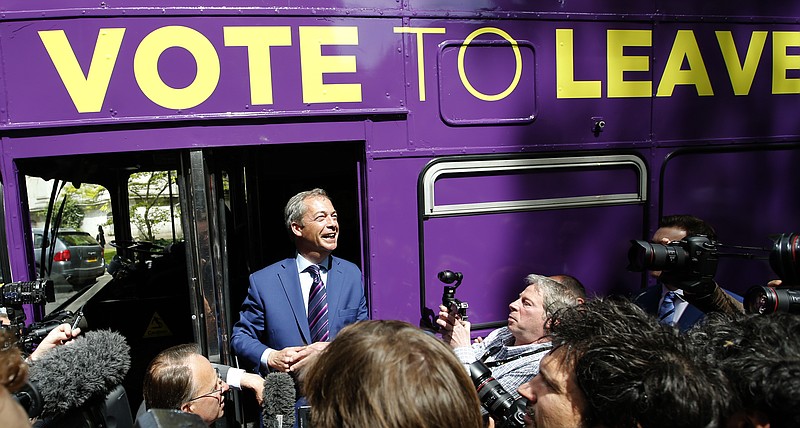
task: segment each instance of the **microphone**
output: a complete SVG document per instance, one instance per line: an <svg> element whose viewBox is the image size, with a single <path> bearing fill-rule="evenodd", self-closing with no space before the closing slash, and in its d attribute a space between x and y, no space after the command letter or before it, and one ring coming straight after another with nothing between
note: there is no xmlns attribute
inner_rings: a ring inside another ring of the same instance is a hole
<svg viewBox="0 0 800 428"><path fill-rule="evenodd" d="M98 330L89 332L47 352L39 359L30 364L29 380L40 392L43 403L42 416L46 418L60 416L72 409L78 408L95 399L103 399L117 386L121 384L131 365L130 348L121 334L107 330Z"/></svg>
<svg viewBox="0 0 800 428"><path fill-rule="evenodd" d="M296 398L295 386L294 381L289 373L279 372L272 372L266 376L264 385L263 416L263 423L265 428L292 428L295 420L294 413L294 409Z"/></svg>

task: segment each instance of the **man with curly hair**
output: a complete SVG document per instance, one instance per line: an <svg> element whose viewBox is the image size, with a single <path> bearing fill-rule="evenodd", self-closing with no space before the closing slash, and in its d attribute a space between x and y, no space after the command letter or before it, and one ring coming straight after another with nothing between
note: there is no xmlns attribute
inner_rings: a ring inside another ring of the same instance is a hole
<svg viewBox="0 0 800 428"><path fill-rule="evenodd" d="M572 426L617 428L628 427L650 428L707 427L717 426L728 411L730 394L727 381L721 371L693 358L693 350L686 337L676 329L662 324L631 302L595 299L578 306L565 308L556 312L549 320L554 349L541 362L539 375L519 388L519 392L528 399L526 421L528 425L540 428Z"/></svg>
<svg viewBox="0 0 800 428"><path fill-rule="evenodd" d="M707 318L706 322L689 332L690 339L698 350L697 354L724 372L732 384L734 391L735 411L729 418L728 426L735 426L780 428L800 426L800 317L792 314L776 313L769 315L715 315Z"/></svg>

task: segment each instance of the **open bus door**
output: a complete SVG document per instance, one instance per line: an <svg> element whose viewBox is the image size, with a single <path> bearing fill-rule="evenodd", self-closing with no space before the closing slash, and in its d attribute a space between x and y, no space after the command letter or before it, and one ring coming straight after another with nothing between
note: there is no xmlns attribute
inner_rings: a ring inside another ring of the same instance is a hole
<svg viewBox="0 0 800 428"><path fill-rule="evenodd" d="M102 187L102 215L94 210L82 220L96 231L98 221L106 226L108 272L94 284L76 290L68 284L57 286L57 303L47 308L47 314L62 309L74 310L85 303L84 312L88 329L109 329L123 333L131 347L132 367L124 383L134 411L142 401L142 378L147 365L158 352L176 344L197 342L213 362L235 364L229 350L229 335L247 291L249 274L295 253L282 221L285 202L297 192L323 186L334 199L343 232L336 255L360 264L365 272L363 185L364 144L358 141L300 142L163 150L114 152L18 159L24 207L32 226L43 222L45 206L54 185L49 180L65 181L84 190L96 185ZM148 226L139 222L146 208L158 208L165 220L157 232L146 234ZM30 275L33 275L33 236L29 229L29 250ZM325 160L309 159L309 153L318 153ZM154 203L143 202L149 192ZM162 181L154 185L153 177Z"/></svg>
<svg viewBox="0 0 800 428"><path fill-rule="evenodd" d="M182 153L178 181L181 198L181 216L187 249L186 253L194 335L211 361L236 366L236 360L230 349L230 335L233 324L239 319L239 309L247 293L249 274L279 260L293 256L294 247L285 230L283 212L287 200L296 193L316 187L324 187L333 199L347 237L341 241L336 254L363 266L363 233L361 196L363 146L357 143L337 145L336 149L326 153L327 162L319 165L300 165L308 153L327 148L324 143L249 146L192 150ZM260 412L251 393L233 394L234 404L226 414L227 423L251 423Z"/></svg>

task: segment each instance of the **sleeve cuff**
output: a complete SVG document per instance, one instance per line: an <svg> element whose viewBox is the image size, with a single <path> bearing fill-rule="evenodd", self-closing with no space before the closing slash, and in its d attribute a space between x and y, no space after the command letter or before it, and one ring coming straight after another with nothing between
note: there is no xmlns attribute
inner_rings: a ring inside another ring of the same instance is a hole
<svg viewBox="0 0 800 428"><path fill-rule="evenodd" d="M268 347L265 350L262 354L260 360L261 364L259 368L262 373L267 373L271 370L270 369L268 362L269 362L269 358L274 349Z"/></svg>
<svg viewBox="0 0 800 428"><path fill-rule="evenodd" d="M228 371L225 381L229 386L237 389L241 389L241 379L245 372L244 370L236 368L231 367Z"/></svg>

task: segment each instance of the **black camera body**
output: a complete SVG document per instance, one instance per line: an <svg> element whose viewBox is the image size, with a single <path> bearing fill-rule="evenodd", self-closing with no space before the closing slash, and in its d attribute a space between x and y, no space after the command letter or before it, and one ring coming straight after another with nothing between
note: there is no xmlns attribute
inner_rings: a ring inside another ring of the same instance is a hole
<svg viewBox="0 0 800 428"><path fill-rule="evenodd" d="M455 282L455 285L445 285L444 288L442 298L442 305L446 307L451 314L457 314L460 319L466 321L468 320L468 316L467 311L469 307L468 303L460 300L455 297L455 291L461 283L463 279L463 274L460 272L454 272L449 270L445 270L438 273L438 279L446 284L451 284Z"/></svg>
<svg viewBox="0 0 800 428"><path fill-rule="evenodd" d="M516 399L493 377L489 368L479 360L471 364L469 367L470 376L476 388L481 404L495 421L499 428L516 428L525 426L524 418L527 402L524 398Z"/></svg>
<svg viewBox="0 0 800 428"><path fill-rule="evenodd" d="M50 280L37 279L33 281L12 282L0 286L0 306L15 306L25 304L35 304L55 301L54 283Z"/></svg>
<svg viewBox="0 0 800 428"><path fill-rule="evenodd" d="M660 278L662 282L671 284L685 290L694 290L701 286L708 285L713 285L713 278L716 272L719 258L716 242L703 235L696 235L666 244L658 244L640 240L631 240L632 245L628 253L629 264L627 269L639 272L647 270L662 271Z"/></svg>
<svg viewBox="0 0 800 428"><path fill-rule="evenodd" d="M10 325L1 327L12 331L19 340L25 328L25 315L22 304L42 304L55 301L55 294L53 281L41 279L37 279L33 281L12 282L0 285L0 307L4 308L9 319Z"/></svg>

